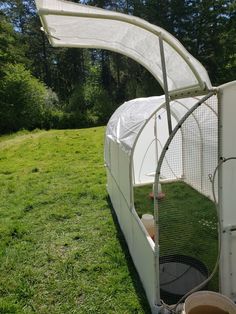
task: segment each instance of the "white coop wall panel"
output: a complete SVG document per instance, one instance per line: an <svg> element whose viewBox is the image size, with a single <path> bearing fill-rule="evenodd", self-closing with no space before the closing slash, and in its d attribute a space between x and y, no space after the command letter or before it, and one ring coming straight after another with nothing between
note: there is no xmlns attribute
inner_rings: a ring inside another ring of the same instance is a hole
<svg viewBox="0 0 236 314"><path fill-rule="evenodd" d="M126 200L124 198L117 184L117 183L111 174L109 169L107 169L107 189L114 209L116 213L117 218L119 222L119 224L128 244L128 246L132 245L132 230L131 215L127 214L130 212L130 207Z"/></svg>
<svg viewBox="0 0 236 314"><path fill-rule="evenodd" d="M139 275L144 287L149 303L154 306L155 302L155 277L154 250L154 246L153 242L143 227L139 218L135 211L132 215L133 242L131 253L134 263L138 271Z"/></svg>
<svg viewBox="0 0 236 314"><path fill-rule="evenodd" d="M202 114L202 119L199 120L201 126L204 139L203 144L203 157L202 164L203 162L202 173L202 193L212 199L213 199L212 190L212 185L208 175L212 176L216 167L218 163L218 100L216 96L213 96L206 101L206 105L203 105L202 110L204 110L204 114ZM216 196L218 189L216 183ZM217 177L216 182L217 184Z"/></svg>
<svg viewBox="0 0 236 314"><path fill-rule="evenodd" d="M110 150L110 168L111 172L115 179L119 177L119 147L118 143L114 142L115 141L111 141L109 142Z"/></svg>
<svg viewBox="0 0 236 314"><path fill-rule="evenodd" d="M130 210L128 204L123 195L118 187L116 182L110 172L107 168L108 190L113 207L116 213L117 218L122 231L124 235L131 255L134 263L138 272L146 293L147 297L149 301L150 305L154 307L155 299L155 279L154 256L154 247L153 243L151 239L142 225L141 226L140 220L136 213L136 212Z"/></svg>
<svg viewBox="0 0 236 314"><path fill-rule="evenodd" d="M120 211L120 192L116 182L113 177L109 169L107 169L107 188L113 207L113 208L117 208L117 211Z"/></svg>
<svg viewBox="0 0 236 314"><path fill-rule="evenodd" d="M222 259L220 267L221 287L221 292L236 301L236 273L235 269L236 261L236 196L235 188L236 184L236 160L231 160L226 162L220 167L219 176L219 204L224 232L222 234ZM220 124L221 124L220 133L220 156L225 158L236 157L236 143L235 128L236 106L236 81L224 85L219 88L219 110L221 119Z"/></svg>
<svg viewBox="0 0 236 314"><path fill-rule="evenodd" d="M120 207L118 215L118 219L123 233L126 239L127 244L129 248L130 253L131 252L133 245L134 238L133 235L132 221L132 217L131 210L127 203L124 199L125 198L121 197ZM116 208L113 209L117 212Z"/></svg>
<svg viewBox="0 0 236 314"><path fill-rule="evenodd" d="M235 128L236 106L236 80L235 82L224 85L220 88L220 92L222 95L220 98L221 122L222 127L220 140L221 140L220 146L221 150L220 155L225 158L236 157L236 143ZM236 200L235 186L236 182L236 161L232 160L222 165L222 202L224 207L222 210L222 214L225 226L230 225L236 223L236 212L235 208Z"/></svg>
<svg viewBox="0 0 236 314"><path fill-rule="evenodd" d="M231 275L232 281L231 289L230 294L232 299L233 298L235 302L236 298L236 277L235 273L236 255L236 230L232 232L231 231L230 238L231 238L230 241L231 241L230 245L230 249L232 253L232 256L230 260L230 270L232 270L232 277Z"/></svg>
<svg viewBox="0 0 236 314"><path fill-rule="evenodd" d="M109 142L109 148L110 161L107 165L110 170L111 174L116 182L117 186L119 187L120 193L122 193L127 202L130 203L130 167L129 156L125 152L121 150L118 143L111 140Z"/></svg>
<svg viewBox="0 0 236 314"><path fill-rule="evenodd" d="M111 152L110 152L111 150L110 145L111 139L110 139L106 137L105 139L104 150L104 159L105 165L109 167L110 169L110 167L111 155L110 157Z"/></svg>
<svg viewBox="0 0 236 314"><path fill-rule="evenodd" d="M107 184L106 185L108 194L110 195L110 199L112 197L113 189L113 179L110 172L110 170L107 166L106 170L107 182Z"/></svg>
<svg viewBox="0 0 236 314"><path fill-rule="evenodd" d="M220 176L220 184L219 182L221 196L219 200L220 204L222 220L222 226L223 230L222 237L222 255L220 269L221 288L221 292L236 301L236 273L235 269L236 265L236 218L235 211L236 197L235 189L236 167L236 161L232 160L225 163L222 167L222 177Z"/></svg>
<svg viewBox="0 0 236 314"><path fill-rule="evenodd" d="M131 180L130 169L130 157L127 153L120 149L119 150L119 155L118 157L119 163L118 178L119 186L123 195L127 202L128 203L130 203L131 194L130 193L130 184Z"/></svg>
<svg viewBox="0 0 236 314"><path fill-rule="evenodd" d="M236 226L236 191L235 187L236 169L236 160L230 160L222 165L222 184L221 188L222 196L222 216L223 222L225 227L230 226L235 224ZM234 156L228 152L227 156ZM231 148L231 153L233 153L232 150Z"/></svg>

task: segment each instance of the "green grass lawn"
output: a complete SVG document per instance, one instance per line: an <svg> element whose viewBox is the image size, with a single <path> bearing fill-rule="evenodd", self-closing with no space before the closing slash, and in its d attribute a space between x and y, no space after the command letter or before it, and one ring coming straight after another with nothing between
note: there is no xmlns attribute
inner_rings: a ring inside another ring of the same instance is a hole
<svg viewBox="0 0 236 314"><path fill-rule="evenodd" d="M134 313L150 313L145 296L128 254L126 246L115 221L107 198L105 173L103 165L103 148L104 128L95 128L91 129L39 132L0 138L0 275L0 313L36 313L40 314L105 313L127 314Z"/></svg>

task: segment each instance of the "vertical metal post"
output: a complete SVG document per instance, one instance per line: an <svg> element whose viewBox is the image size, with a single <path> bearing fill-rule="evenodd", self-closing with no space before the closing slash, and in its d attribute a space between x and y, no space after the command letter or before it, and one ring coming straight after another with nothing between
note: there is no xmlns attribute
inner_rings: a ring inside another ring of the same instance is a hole
<svg viewBox="0 0 236 314"><path fill-rule="evenodd" d="M154 119L154 132L155 142L155 146L156 162L156 166L157 168L158 158L158 141L157 126L157 115L155 112Z"/></svg>
<svg viewBox="0 0 236 314"><path fill-rule="evenodd" d="M165 57L164 51L163 40L161 36L160 35L159 40L160 52L162 68L163 77L163 81L165 97L166 106L167 116L168 125L169 135L171 134L172 130L171 114L170 110L170 106L168 89L167 74L166 70Z"/></svg>

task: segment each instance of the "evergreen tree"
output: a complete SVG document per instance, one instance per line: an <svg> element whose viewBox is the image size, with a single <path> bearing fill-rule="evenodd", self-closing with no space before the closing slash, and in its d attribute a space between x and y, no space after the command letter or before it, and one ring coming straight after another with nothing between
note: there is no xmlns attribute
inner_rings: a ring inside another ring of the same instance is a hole
<svg viewBox="0 0 236 314"><path fill-rule="evenodd" d="M219 84L223 82L220 78L220 72L225 72L226 63L222 63L224 52L224 43L222 46L221 38L225 36L228 32L227 28L228 22L231 18L229 12L230 5L233 1L217 0L191 0L187 2L191 10L190 18L191 22L191 29L189 26L189 34L188 43L191 53L205 66L208 71L213 84ZM230 41L230 38L226 39Z"/></svg>
<svg viewBox="0 0 236 314"><path fill-rule="evenodd" d="M0 20L0 78L4 67L6 63L29 63L25 56L25 51L26 47L25 46L21 44L20 39L18 35L14 30L12 25L9 23L4 15L3 14Z"/></svg>

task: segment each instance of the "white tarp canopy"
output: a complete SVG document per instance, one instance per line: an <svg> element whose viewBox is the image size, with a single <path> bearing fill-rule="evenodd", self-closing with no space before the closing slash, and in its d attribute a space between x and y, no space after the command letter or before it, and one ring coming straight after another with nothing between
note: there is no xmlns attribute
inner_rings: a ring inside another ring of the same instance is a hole
<svg viewBox="0 0 236 314"><path fill-rule="evenodd" d="M204 92L212 88L208 75L204 67L191 55L187 51L176 38L161 28L153 25L139 18L115 12L61 0L36 0L37 8L45 31L51 44L56 47L100 48L117 52L125 55L135 60L146 68L159 82L164 89L163 76L163 62L160 51L160 39L163 44L165 58L164 59L167 76L168 89L169 93L176 97L184 91L195 93Z"/></svg>
<svg viewBox="0 0 236 314"><path fill-rule="evenodd" d="M132 163L132 180L134 185L145 184L153 182L158 161L164 146L169 136L166 114L167 115L164 96L153 96L155 97L139 98L126 102L115 111L108 123L106 131L105 148L105 161L108 167L113 171L113 166L117 168L117 159L112 159L113 154L112 150L116 147L124 152ZM211 164L213 151L217 159L217 149L218 151L217 138L218 134L217 127L217 101L215 95L209 100L204 102L197 112L193 113L175 137L175 141L171 144L164 160L161 174L163 179L169 180L182 178L202 193L211 197L211 187L208 175L213 172L218 160L216 159ZM198 96L174 100L170 102L171 119L174 128L181 119L202 97ZM200 167L193 176L192 169L198 167Z"/></svg>
<svg viewBox="0 0 236 314"><path fill-rule="evenodd" d="M106 136L113 140L119 142L122 149L126 151L129 155L131 153L134 143L140 131L145 124L150 118L159 106L163 105L165 100L164 96L153 96L155 97L143 98L139 98L126 102L117 109L111 117L107 126L106 132Z"/></svg>

